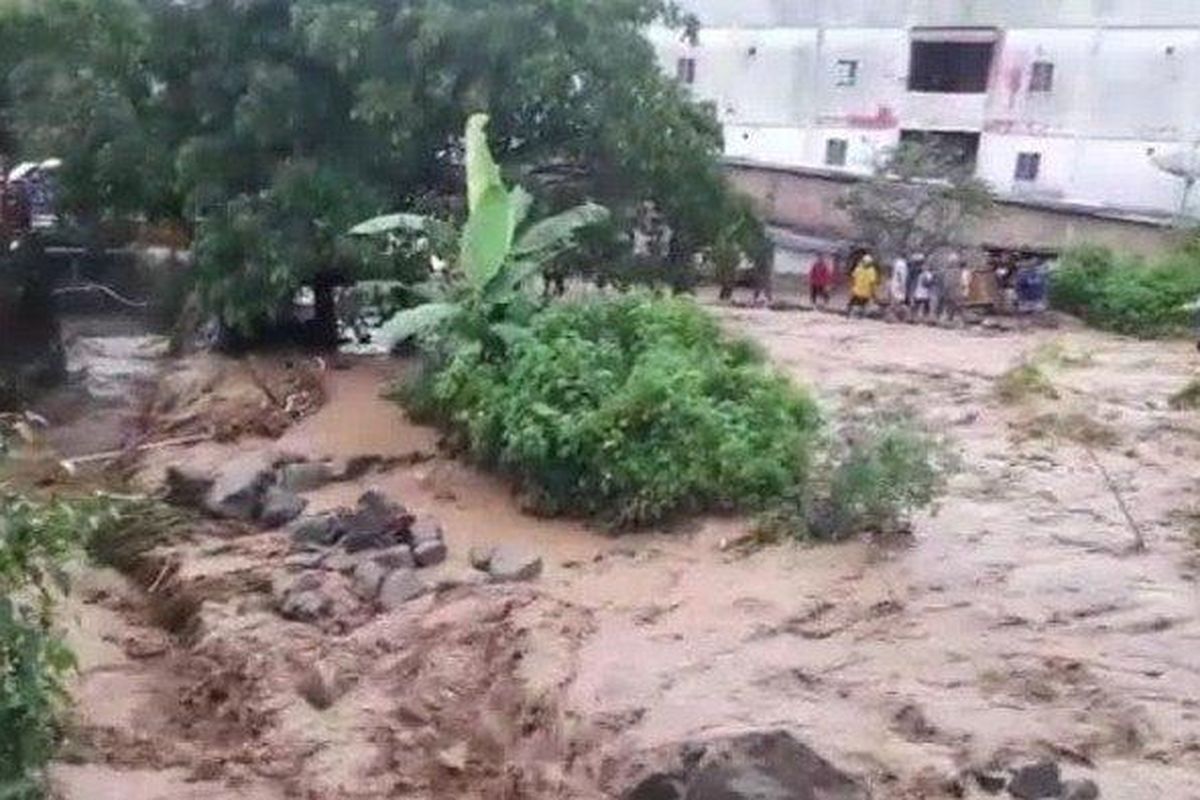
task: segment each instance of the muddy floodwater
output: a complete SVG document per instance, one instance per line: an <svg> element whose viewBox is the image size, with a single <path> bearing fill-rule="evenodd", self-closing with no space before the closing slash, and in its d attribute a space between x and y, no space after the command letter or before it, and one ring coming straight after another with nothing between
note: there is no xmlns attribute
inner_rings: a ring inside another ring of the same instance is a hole
<svg viewBox="0 0 1200 800"><path fill-rule="evenodd" d="M199 587L186 636L158 628L146 592L107 569L82 574L71 615L81 656L77 724L87 745L54 770L58 790L71 800L176 798L619 797L655 752L745 731L784 729L866 784L877 798L985 796L959 777L972 767L1047 755L1068 775L1092 777L1108 799L1200 799L1200 411L1171 411L1167 398L1200 371L1195 349L1186 342L1146 343L1076 329L1002 333L887 324L823 314L720 308L726 326L759 341L778 365L817 394L828 416L904 408L949 438L961 461L947 494L904 541L774 545L746 553L729 545L749 530L747 519L717 518L616 538L579 522L529 517L506 483L443 454L435 431L414 424L379 392L405 365L368 358L324 373L326 404L273 441L251 438L148 451L138 470L139 483L151 489L171 463L215 467L256 454L342 459L369 453L391 458L392 467L308 492L309 512L349 505L368 487L442 520L449 551L441 588L391 613L345 618L325 628L280 619L259 597L287 569L288 541L282 531L195 540L176 549L175 585ZM471 547L506 543L540 554L545 570L533 583L497 586L464 581ZM996 379L1020 359L1037 356L1058 394L1007 405L995 397ZM296 687L317 662L334 664L348 678L336 704L317 711Z"/></svg>

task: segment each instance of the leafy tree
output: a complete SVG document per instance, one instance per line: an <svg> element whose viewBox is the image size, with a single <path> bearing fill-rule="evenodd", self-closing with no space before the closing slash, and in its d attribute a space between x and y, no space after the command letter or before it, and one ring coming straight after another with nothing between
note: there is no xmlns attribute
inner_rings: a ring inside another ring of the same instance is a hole
<svg viewBox="0 0 1200 800"><path fill-rule="evenodd" d="M615 262L627 256L637 207L648 200L664 215L672 231L669 259L681 272L715 235L726 191L717 160L722 144L716 117L661 71L641 31L656 20L694 34L694 24L664 0L273 0L172 3L165 0L46 0L13 13L0 28L0 52L15 37L43 44L5 61L6 88L17 107L10 119L23 152L65 157L64 184L69 207L90 217L136 213L178 221L195 228L198 275L210 306L247 332L266 325L297 288L307 284L321 291L362 271L361 255L337 242L343 216L356 218L452 193L461 170L460 120L479 110L491 114L498 159L522 175L548 214L593 198L614 210L612 225L590 232L588 252ZM315 199L299 202L291 192L300 174L320 186Z"/></svg>
<svg viewBox="0 0 1200 800"><path fill-rule="evenodd" d="M486 115L472 115L466 126L466 172L469 215L459 237L459 252L453 268L430 286L430 301L399 313L386 323L380 334L391 346L409 337L427 334L441 327L449 328L457 338L483 347L485 355L501 352L504 339L515 335L512 324L514 307L529 310L529 298L521 292L525 283L542 272L547 262L571 246L576 230L608 219L607 209L588 203L527 225L525 221L534 198L519 186L507 190L486 141ZM351 233L367 235L406 230L423 233L444 223L410 214L393 214L369 220L355 227Z"/></svg>
<svg viewBox="0 0 1200 800"><path fill-rule="evenodd" d="M889 152L871 177L855 185L841 202L841 207L847 212L861 240L870 244L876 252L887 255L904 255L920 252L929 254L958 243L967 224L990 213L994 202L989 185L975 177L969 163L953 149L922 142L903 142Z"/></svg>

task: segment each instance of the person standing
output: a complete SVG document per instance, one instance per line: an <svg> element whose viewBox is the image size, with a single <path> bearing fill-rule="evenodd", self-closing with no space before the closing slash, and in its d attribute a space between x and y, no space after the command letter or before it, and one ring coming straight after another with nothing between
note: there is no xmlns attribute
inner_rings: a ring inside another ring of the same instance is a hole
<svg viewBox="0 0 1200 800"><path fill-rule="evenodd" d="M908 288L909 262L901 255L893 261L890 283L891 301L894 307L907 306L908 298Z"/></svg>
<svg viewBox="0 0 1200 800"><path fill-rule="evenodd" d="M828 305L833 281L833 266L827 253L821 252L811 267L808 275L810 302L815 307Z"/></svg>
<svg viewBox="0 0 1200 800"><path fill-rule="evenodd" d="M850 296L847 308L847 315L852 315L857 308L863 314L869 305L879 284L879 274L872 257L868 254L862 256L851 274Z"/></svg>
<svg viewBox="0 0 1200 800"><path fill-rule="evenodd" d="M935 287L935 279L934 274L927 263L922 265L921 269L917 276L913 292L913 310L914 318L918 315L928 319L931 309L931 304Z"/></svg>

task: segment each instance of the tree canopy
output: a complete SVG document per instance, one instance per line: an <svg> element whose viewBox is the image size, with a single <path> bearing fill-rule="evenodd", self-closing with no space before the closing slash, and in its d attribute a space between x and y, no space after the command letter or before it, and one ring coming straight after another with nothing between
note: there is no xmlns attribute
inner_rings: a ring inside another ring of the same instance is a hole
<svg viewBox="0 0 1200 800"><path fill-rule="evenodd" d="M731 204L719 170L720 128L711 110L662 73L642 32L652 22L677 25L681 36L694 35L694 23L663 0L199 0L49 0L0 12L0 65L5 71L6 126L25 154L64 157L63 200L78 215L92 219L133 214L181 222L194 231L200 283L210 306L247 331L270 317L277 305L300 285L337 274L357 256L339 238L352 222L390 208L444 206L460 184L462 124L474 112L489 113L496 159L530 186L546 213L591 199L614 210L607 240L595 249L600 257L621 258L638 206L650 201L672 228L672 257L681 262L709 242Z"/></svg>

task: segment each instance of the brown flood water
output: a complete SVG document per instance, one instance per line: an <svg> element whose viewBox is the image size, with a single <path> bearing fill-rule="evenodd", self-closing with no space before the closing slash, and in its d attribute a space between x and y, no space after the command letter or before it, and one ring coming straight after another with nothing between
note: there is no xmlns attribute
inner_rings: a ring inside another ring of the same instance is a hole
<svg viewBox="0 0 1200 800"><path fill-rule="evenodd" d="M988 335L809 314L721 309L727 325L760 341L779 365L816 391L831 416L844 407L909 408L953 440L963 464L936 512L920 518L908 544L779 545L741 556L721 546L747 529L744 519L707 519L680 530L612 537L578 522L528 517L503 481L443 456L309 494L312 510L350 503L371 485L443 520L452 557L442 572L464 571L469 547L513 542L543 555L547 571L532 589L452 591L337 635L290 623L237 602L214 603L205 617L206 640L259 650L263 665L255 698L271 715L254 740L250 764L204 784L204 746L173 728L187 746L117 766L62 766L57 775L69 798L264 797L595 797L615 795L642 752L719 734L785 727L842 767L865 775L879 797L942 797L937 780L972 764L1051 753L1070 775L1091 775L1111 799L1200 798L1200 554L1185 517L1200 501L1200 414L1169 411L1166 400L1199 366L1186 343L1144 343L1083 331ZM362 361L349 371L327 373L329 403L274 442L245 440L149 454L142 475L152 483L168 463L216 464L263 448L315 458L436 451L436 437L379 396L381 385L400 368L394 361ZM166 685L162 664L130 661L94 643L125 623L93 604L77 610L97 656L84 664L80 716L99 729L159 731L151 719ZM453 784L442 774L400 790L395 775L424 767L393 750L436 752L463 737L476 745L474 726L496 726L494 759L523 775L501 793L484 756ZM359 687L323 715L297 702L273 663L336 656L352 660ZM994 399L994 380L1020 357L1057 352L1047 370L1061 397L1008 407ZM280 559L280 534L261 534L220 553L193 550L189 573L231 572ZM1040 414L1083 414L1112 430L1116 439L1092 451L1066 438L1028 438ZM495 677L493 627L523 647L511 684ZM513 714L531 703L557 720L542 737L519 734ZM427 691L442 697L430 722L410 723L396 704ZM432 665L398 692L394 682L406 642ZM1146 540L1146 552L1132 553L1133 534L1095 459L1107 469ZM288 767L278 775L252 762L275 763L282 752Z"/></svg>

